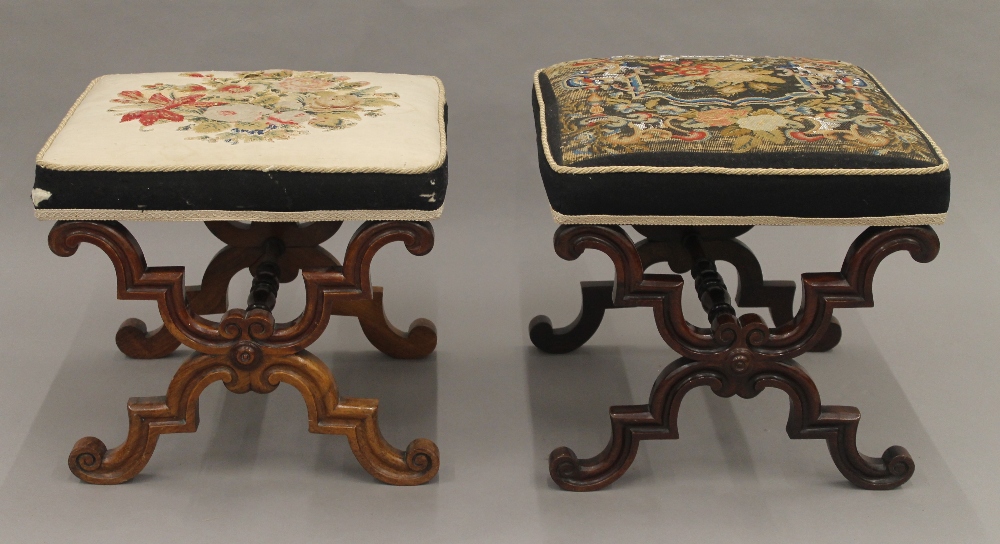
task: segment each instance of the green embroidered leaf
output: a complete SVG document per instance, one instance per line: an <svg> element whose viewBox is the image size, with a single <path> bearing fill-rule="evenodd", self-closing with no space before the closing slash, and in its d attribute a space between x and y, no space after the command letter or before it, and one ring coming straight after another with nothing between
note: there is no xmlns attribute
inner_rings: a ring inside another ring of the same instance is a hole
<svg viewBox="0 0 1000 544"><path fill-rule="evenodd" d="M377 107L384 106L393 107L398 106L398 104L389 100L378 98L365 98L362 103L363 106L370 107Z"/></svg>
<svg viewBox="0 0 1000 544"><path fill-rule="evenodd" d="M354 112L339 112L337 113L325 113L319 114L309 121L309 124L319 127L335 129L340 128L346 128L353 125L355 120L359 120L362 118Z"/></svg>
<svg viewBox="0 0 1000 544"><path fill-rule="evenodd" d="M279 130L274 130L267 133L263 137L264 139L271 140L285 140L289 139L297 133L293 131L288 129L281 129Z"/></svg>
<svg viewBox="0 0 1000 544"><path fill-rule="evenodd" d="M250 102L250 103L258 106L270 108L278 102L281 98L276 94L271 93L267 93L257 97Z"/></svg>
<svg viewBox="0 0 1000 544"><path fill-rule="evenodd" d="M226 122L207 119L196 123L192 127L195 132L202 133L211 133L224 131L231 128L231 124Z"/></svg>
<svg viewBox="0 0 1000 544"><path fill-rule="evenodd" d="M736 138L733 143L733 152L744 152L750 150L752 147L751 143L754 138L750 135L743 135Z"/></svg>
<svg viewBox="0 0 1000 544"><path fill-rule="evenodd" d="M756 133L756 136L764 140L771 142L775 144L783 144L785 141L785 137L784 133L780 130L775 130L771 131L760 131Z"/></svg>
<svg viewBox="0 0 1000 544"><path fill-rule="evenodd" d="M268 123L265 121L255 121L253 122L238 122L235 124L236 128L243 130L266 130L268 127Z"/></svg>
<svg viewBox="0 0 1000 544"><path fill-rule="evenodd" d="M726 137L733 137L747 135L752 134L750 130L741 128L737 125L731 125L724 128L720 131L720 135Z"/></svg>
<svg viewBox="0 0 1000 544"><path fill-rule="evenodd" d="M263 72L265 71L242 72L237 74L242 78L248 80L255 79L283 79L292 76L293 72L289 70L278 70L280 71Z"/></svg>

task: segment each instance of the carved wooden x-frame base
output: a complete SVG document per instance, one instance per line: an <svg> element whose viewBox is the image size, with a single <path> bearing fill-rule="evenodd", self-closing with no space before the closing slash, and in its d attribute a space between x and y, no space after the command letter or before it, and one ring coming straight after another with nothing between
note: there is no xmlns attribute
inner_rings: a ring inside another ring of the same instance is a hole
<svg viewBox="0 0 1000 544"><path fill-rule="evenodd" d="M368 222L359 227L348 245L343 265L318 245L335 234L341 223L315 223L303 226L293 223L206 223L214 234L227 244L208 266L201 286L185 288L183 267L148 267L138 243L124 226L116 222L58 222L49 234L49 247L59 256L72 256L84 241L98 246L112 259L118 277L118 298L157 300L164 326L149 334L144 323L133 318L122 324L116 339L121 350L129 356L146 358L163 357L183 344L196 351L176 372L164 397L131 398L128 403L129 431L124 444L109 450L98 438L88 437L76 442L68 462L73 473L87 483L114 484L129 481L142 470L150 458L161 434L196 431L198 424L198 397L208 384L222 380L229 391L268 393L284 381L299 390L307 404L310 432L346 435L360 464L377 479L394 485L418 485L433 479L440 466L437 446L428 439L415 439L403 452L386 443L378 428L376 399L341 398L328 366L305 349L323 333L331 315L357 316L368 339L381 351L398 358L426 357L436 347L436 333L430 321L416 320L405 334L387 322L382 309L382 289L371 285L369 270L372 258L383 245L401 240L413 255L424 255L432 249L434 235L428 222ZM272 313L279 283L292 281L300 272L306 286L306 306L300 316L290 323L275 323ZM226 295L231 277L246 267L255 275L247 309L227 309ZM219 323L202 316L226 312Z"/></svg>
<svg viewBox="0 0 1000 544"><path fill-rule="evenodd" d="M751 398L770 386L787 392L790 400L790 413L786 429L790 439L825 438L836 466L850 482L865 489L892 489L905 483L913 474L914 462L904 447L891 446L877 459L858 453L855 437L861 413L854 407L822 405L815 383L793 359L806 352L830 350L841 338L840 326L831 314L835 308L872 307L872 280L878 264L889 254L906 249L917 262L929 262L938 254L939 240L931 227L870 227L850 247L840 273L803 273L800 311L792 315L793 282L763 281L759 262L745 245L735 239L750 227L635 227L648 238L636 244L617 226L569 225L558 228L554 238L556 251L563 259L574 260L588 247L604 252L613 260L616 271L615 282L583 282L583 306L577 319L569 326L554 330L548 317L538 316L530 323L530 339L542 351L564 354L581 346L595 333L607 308L652 306L661 338L682 357L665 368L655 382L647 405L611 406L612 437L602 453L581 461L569 447L556 448L550 455L550 475L557 484L566 490L587 491L607 487L628 470L643 439L678 439L677 418L680 404L687 391L706 384L719 396ZM709 317L710 329L695 326L685 320L681 306L682 277L676 275L646 274L645 269L665 260L675 272L691 271L698 296ZM725 286L713 263L718 259L734 263L739 276L738 306L769 308L777 327L770 329L757 314L736 315Z"/></svg>

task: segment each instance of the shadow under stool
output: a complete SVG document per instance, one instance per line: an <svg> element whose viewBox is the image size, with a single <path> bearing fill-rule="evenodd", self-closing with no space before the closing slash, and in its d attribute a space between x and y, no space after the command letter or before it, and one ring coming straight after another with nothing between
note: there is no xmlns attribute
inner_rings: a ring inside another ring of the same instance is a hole
<svg viewBox="0 0 1000 544"><path fill-rule="evenodd" d="M895 489L913 475L914 460L903 446L891 446L879 458L860 454L855 443L860 414L855 407L822 405L816 384L794 359L809 351L830 351L842 337L833 309L873 306L872 281L880 261L896 251L907 251L918 263L934 260L940 240L930 225L944 222L949 200L950 171L941 150L866 70L844 62L784 57L621 57L568 61L536 72L533 93L541 174L557 228L554 247L561 258L573 261L589 248L605 253L615 265L613 281L581 283L583 307L573 323L556 329L545 315L530 322L530 339L539 350L555 354L572 352L592 338L608 308L651 307L661 339L681 357L666 367L653 384L647 404L610 407L612 435L604 451L583 460L565 446L551 452L550 476L564 490L587 491L608 487L628 470L642 440L677 438L677 413L686 392L706 385L718 396L752 398L770 386L788 393L790 409L786 431L791 439L825 439L836 467L854 485L868 489ZM794 282L764 280L757 257L737 237L756 226L839 225L867 227L848 249L840 272L802 274L801 306L793 313ZM682 274L689 272L711 327L688 323L681 308ZM726 260L737 269L739 283L734 301L714 263ZM775 325L770 328L757 313L737 314L736 307L767 308ZM652 265L666 262L675 274L646 273ZM645 238L635 243L622 227L631 226Z"/></svg>

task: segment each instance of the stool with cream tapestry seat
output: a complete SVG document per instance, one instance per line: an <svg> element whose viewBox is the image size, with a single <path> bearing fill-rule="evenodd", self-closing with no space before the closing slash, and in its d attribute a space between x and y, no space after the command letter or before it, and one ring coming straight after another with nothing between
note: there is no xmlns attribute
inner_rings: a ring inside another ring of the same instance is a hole
<svg viewBox="0 0 1000 544"><path fill-rule="evenodd" d="M416 439L402 452L384 441L377 423L377 400L341 397L328 366L305 349L320 336L332 315L355 316L374 347L395 358L427 357L437 345L434 324L421 318L404 333L389 324L382 310L382 288L371 285L368 268L380 247L400 240L413 255L425 255L433 247L434 233L429 221L441 215L447 185L446 110L443 87L436 77L393 74L267 71L158 73L104 76L92 82L39 154L32 197L37 218L58 221L49 233L49 247L59 256L73 255L83 241L98 246L111 258L118 276L118 298L156 300L164 325L151 332L137 318L124 321L116 337L119 349L132 358L163 358L183 343L195 351L174 375L165 397L138 397L128 400L129 432L124 444L112 449L93 436L78 440L69 458L70 470L84 482L110 484L128 481L145 467L161 434L196 431L198 423L198 396L209 383L221 380L230 391L268 393L284 381L300 391L307 405L310 432L345 435L361 465L378 480L397 485L417 485L432 479L439 469L438 448L428 439ZM200 286L185 286L183 267L148 267L138 243L120 221L204 221L212 234L226 244L209 263ZM279 286L302 276L307 302L301 315L289 323L274 323L273 310ZM343 264L319 245L335 234L344 220L364 221L348 243ZM232 277L247 268L254 277L246 308L229 309L226 295ZM222 313L218 322L204 317Z"/></svg>

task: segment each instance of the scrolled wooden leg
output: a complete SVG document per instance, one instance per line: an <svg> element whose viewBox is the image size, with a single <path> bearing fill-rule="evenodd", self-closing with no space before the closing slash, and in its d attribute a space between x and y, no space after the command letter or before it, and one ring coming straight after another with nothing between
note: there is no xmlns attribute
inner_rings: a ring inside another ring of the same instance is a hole
<svg viewBox="0 0 1000 544"><path fill-rule="evenodd" d="M341 419L354 421L345 433L355 456L364 469L377 479L387 484L412 486L424 484L435 477L440 467L440 455L437 445L429 439L417 438L409 443L405 451L395 448L384 439L378 427L377 413L378 401L374 399L343 398L336 412L330 415L330 419ZM330 427L320 424L314 432L326 433Z"/></svg>
<svg viewBox="0 0 1000 544"><path fill-rule="evenodd" d="M792 439L825 439L837 468L852 484L865 489L880 490L897 488L911 477L914 471L914 461L905 448L898 446L889 447L879 459L863 455L857 450L856 437L860 414L856 408L847 406L823 406L815 383L796 362L749 363L749 367L735 368L731 362L721 364L680 359L663 370L653 387L648 404L610 407L612 435L606 448L596 456L582 460L568 447L557 448L549 456L550 475L561 488L574 491L591 491L606 487L622 476L632 464L642 439L678 439L677 418L681 402L686 393L695 387L707 385L719 396L728 397L735 394L745 398L753 398L768 386L780 389L789 394L790 406L787 433Z"/></svg>
<svg viewBox="0 0 1000 544"><path fill-rule="evenodd" d="M228 288L233 277L242 270L251 266L263 252L258 248L252 248L227 246L216 253L206 268L201 285L187 287L185 291L187 303L194 314L205 315L223 313L228 309ZM177 349L181 343L163 325L150 333L145 323L137 318L130 318L122 323L116 335L116 343L120 351L130 358L141 359L153 359L165 357Z"/></svg>
<svg viewBox="0 0 1000 544"><path fill-rule="evenodd" d="M860 413L857 408L849 406L825 406L821 404L819 393L814 383L803 368L793 361L769 364L770 369L761 372L755 380L755 387L758 392L767 387L782 389L789 395L790 409L786 432L791 439L825 439L835 464L845 478L860 488L875 490L895 489L909 480L915 469L914 461L905 448L898 446L888 447L879 459L861 454L857 448L856 439Z"/></svg>
<svg viewBox="0 0 1000 544"><path fill-rule="evenodd" d="M417 359L426 357L436 349L437 336L436 328L431 321L421 318L413 321L410 326L408 332L404 332L392 325L385 314L383 304L383 287L373 286L372 291L372 298L340 302L334 304L333 314L342 315L349 315L357 317L365 335L372 345L385 354L398 359Z"/></svg>
<svg viewBox="0 0 1000 544"><path fill-rule="evenodd" d="M167 395L159 397L133 397L128 402L129 430L126 440L117 447L109 450L101 440L87 436L76 443L69 457L69 469L82 481L94 484L117 484L129 481L143 469L151 457L161 434L197 431L198 424L198 398L206 386L217 380L234 381L237 377L225 358L212 355L194 354L177 372L169 385Z"/></svg>
<svg viewBox="0 0 1000 544"><path fill-rule="evenodd" d="M718 375L701 363L682 358L665 368L655 382L647 405L612 406L609 410L612 428L612 435L606 448L594 457L580 460L572 449L565 447L558 448L551 453L549 460L550 476L561 488L572 491L591 491L605 488L622 476L632 464L637 453L640 440L647 439L677 439L676 419L680 403L687 391L701 385L710 385L715 389L721 388L721 381Z"/></svg>
<svg viewBox="0 0 1000 544"><path fill-rule="evenodd" d="M582 491L601 489L618 479L632 465L640 440L677 438L677 414L684 395L694 387L706 385L718 396L752 398L768 387L780 389L789 395L790 409L786 430L791 439L825 439L836 466L849 481L864 489L893 489L905 483L914 473L914 461L904 447L892 445L879 458L860 454L856 442L860 414L854 406L823 406L815 383L793 359L808 351L829 349L839 338L840 330L831 313L837 308L873 306L872 283L879 262L894 252L907 251L917 262L929 262L938 254L939 240L931 227L871 227L859 236L848 251L840 272L802 274L803 302L795 318L772 329L757 314L736 315L726 287L713 262L720 254L709 251L712 240L703 242L695 231L680 239L689 254L690 265L677 261L672 268L691 267L696 292L712 328L695 327L685 320L679 300L683 282L676 276L644 273L644 268L657 257L671 258L677 251L648 246L644 256L621 229L595 225L561 226L556 235L558 253L567 258L577 258L586 248L598 249L611 257L616 269L615 307L652 305L661 337L683 357L665 368L654 385L647 405L617 406L610 409L612 432L606 449L594 457L581 459L569 448L558 448L550 455L550 475L564 489Z"/></svg>
<svg viewBox="0 0 1000 544"><path fill-rule="evenodd" d="M129 318L122 323L116 334L115 340L119 350L129 358L138 359L155 359L165 357L174 352L182 344L163 325L152 332L148 332L146 324L137 318Z"/></svg>
<svg viewBox="0 0 1000 544"><path fill-rule="evenodd" d="M775 326L781 326L793 320L793 300L796 287L795 282L782 280L764 280L760 263L750 249L740 241L735 239L721 239L704 241L705 250L709 258L728 262L736 268L738 274L739 282L735 300L740 308L768 308ZM809 351L824 352L833 349L842 339L842 332L839 322L836 318L832 318L823 339Z"/></svg>
<svg viewBox="0 0 1000 544"><path fill-rule="evenodd" d="M181 366L171 382L166 397L131 398L128 403L129 429L126 441L110 451L100 439L87 437L77 441L69 457L70 470L85 483L116 484L129 481L145 467L153 453L160 435L169 433L196 432L198 425L198 398L207 385L221 379L230 391L237 393L255 392L270 393L283 381L299 389L307 406L310 432L345 435L361 465L378 480L395 485L419 485L432 479L439 469L439 453L435 444L428 439L417 439L411 442L405 451L398 450L385 441L378 427L377 414L378 402L374 399L339 399L336 384L328 367L306 350L293 355L270 356L250 347L250 351L235 351L227 356L196 354Z"/></svg>
<svg viewBox="0 0 1000 544"><path fill-rule="evenodd" d="M230 309L219 323L208 320L193 312L197 306L185 297L183 267L148 267L137 242L119 222L60 222L50 231L49 246L59 256L73 255L83 241L97 245L112 259L118 278L118 298L125 300L157 300L166 328L196 352L178 370L163 397L133 398L128 402L129 430L125 442L109 450L101 440L89 436L77 442L69 458L70 471L87 483L114 484L130 480L146 466L161 434L195 431L198 425L198 397L208 384L221 380L233 393L270 393L283 381L299 389L308 407L310 431L346 435L359 462L378 480L397 485L414 485L427 482L439 471L438 448L428 439L416 439L402 452L386 442L378 428L376 399L340 399L330 369L304 349L322 334L333 307L357 304L363 319L373 308L381 312L381 291L372 289L367 267L379 248L393 241L403 241L412 254L424 254L432 248L433 232L427 223L405 222L365 223L348 246L348 267L342 267L320 247L305 245L334 231L332 226L302 228L279 224L270 230L236 225L216 226L224 236L249 244L243 237L268 235L244 253L262 252L249 266L254 277L246 309ZM295 321L276 325L272 312L280 282L295 276L281 267L295 267L321 265L302 272L308 297L304 311ZM290 239L306 237L298 251L289 253L288 246L274 232L287 234ZM148 343L159 335L148 335L142 322L128 321L125 330L138 331ZM412 336L419 340L425 328L434 334L430 325L417 322ZM407 343L409 351L426 349L426 340ZM214 307L219 297L209 297L201 308Z"/></svg>
<svg viewBox="0 0 1000 544"><path fill-rule="evenodd" d="M532 319L529 325L529 337L533 344L539 349L548 353L557 354L568 353L577 349L587 342L599 328L606 310L614 307L613 291L615 282L604 281L600 282L581 282L582 298L582 306L579 314L572 323L564 327L554 329L551 321L547 316L541 315Z"/></svg>
<svg viewBox="0 0 1000 544"><path fill-rule="evenodd" d="M794 317L793 302L796 286L794 282L783 280L764 280L761 265L751 249L736 238L726 236L742 234L741 231L718 231L715 235L721 235L704 240L704 251L709 259L728 262L737 270L739 284L735 297L736 304L742 308L767 308L776 326L780 326L791 321ZM641 230L647 234L672 234L661 239L648 239L638 242L635 246L645 269L660 262L668 262L674 272L682 273L690 270L693 264L690 257L683 248L678 238L679 232L650 230L647 226ZM838 344L842 336L839 321L833 318L825 336L811 351L821 352L830 350Z"/></svg>
<svg viewBox="0 0 1000 544"><path fill-rule="evenodd" d="M735 299L739 307L768 309L776 326L784 325L793 319L793 299L796 287L794 282L782 280L764 280L760 264L750 249L740 241L735 239L705 241L705 249L711 258L728 262L736 268L739 278L739 285ZM837 346L842 338L842 328L836 317L831 317L830 323L823 337L810 351L815 352L826 352Z"/></svg>
<svg viewBox="0 0 1000 544"><path fill-rule="evenodd" d="M385 221L371 221L363 224L357 229L348 245L342 268L344 276L359 286L360 296L351 298L347 297L332 301L329 306L329 314L357 317L366 336L375 348L394 358L413 359L425 357L435 350L437 339L436 327L428 319L418 319L412 322L407 333L392 326L385 314L383 304L383 288L371 285L370 266L375 255L383 246L396 240L403 241L411 255L424 255L433 248L434 232L430 224L425 222ZM308 294L311 273L303 272Z"/></svg>
<svg viewBox="0 0 1000 544"><path fill-rule="evenodd" d="M278 357L266 363L260 381L276 386L280 382L288 383L300 391L307 406L310 432L322 434L340 434L346 436L359 463L376 479L392 485L420 485L432 479L438 471L440 464L438 447L431 441L423 438L413 440L404 452L395 448L384 439L378 427L378 401L374 399L339 398L335 382L328 366L308 352L304 351L294 355Z"/></svg>

